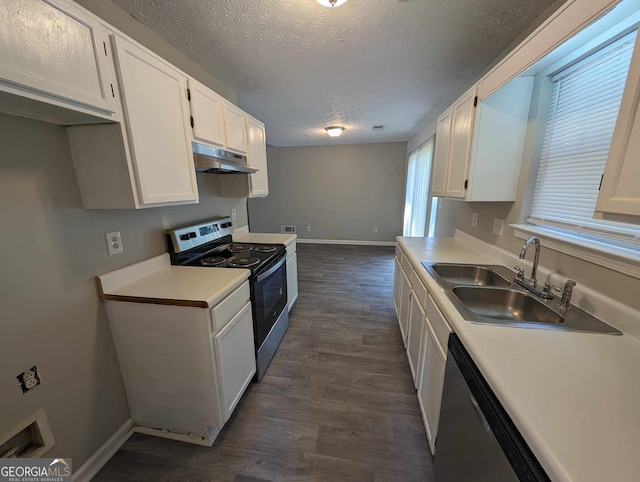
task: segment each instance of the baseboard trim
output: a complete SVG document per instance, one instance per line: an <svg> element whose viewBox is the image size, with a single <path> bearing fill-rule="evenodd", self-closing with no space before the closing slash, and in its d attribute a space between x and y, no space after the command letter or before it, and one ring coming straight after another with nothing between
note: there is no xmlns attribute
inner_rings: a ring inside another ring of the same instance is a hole
<svg viewBox="0 0 640 482"><path fill-rule="evenodd" d="M116 452L129 438L133 433L133 421L129 418L78 470L77 469L74 473L72 478L74 482L89 482L110 459Z"/></svg>
<svg viewBox="0 0 640 482"><path fill-rule="evenodd" d="M393 241L370 241L348 240L339 240L317 239L303 239L298 237L296 241L300 244L324 244L347 245L357 245L380 246L395 246L397 242Z"/></svg>
<svg viewBox="0 0 640 482"><path fill-rule="evenodd" d="M138 433L184 442L207 447L211 447L220 432L218 429L210 428L208 438L195 436L191 436L187 435L150 428L139 426L133 426L133 432Z"/></svg>

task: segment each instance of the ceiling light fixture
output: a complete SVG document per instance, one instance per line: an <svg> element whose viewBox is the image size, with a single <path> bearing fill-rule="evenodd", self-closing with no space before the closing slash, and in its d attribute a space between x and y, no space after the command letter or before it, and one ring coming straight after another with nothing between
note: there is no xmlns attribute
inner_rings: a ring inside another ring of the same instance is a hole
<svg viewBox="0 0 640 482"><path fill-rule="evenodd" d="M333 137L337 137L341 135L345 128L340 126L330 126L325 128L325 129L329 136Z"/></svg>
<svg viewBox="0 0 640 482"><path fill-rule="evenodd" d="M343 5L348 0L317 0L317 2L323 6L328 7L337 7Z"/></svg>

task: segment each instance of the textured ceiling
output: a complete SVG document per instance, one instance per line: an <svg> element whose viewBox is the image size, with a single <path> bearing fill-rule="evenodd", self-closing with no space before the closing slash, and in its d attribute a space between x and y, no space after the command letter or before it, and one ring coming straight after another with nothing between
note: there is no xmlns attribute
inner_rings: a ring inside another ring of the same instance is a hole
<svg viewBox="0 0 640 482"><path fill-rule="evenodd" d="M553 2L549 0L351 0L341 7L331 9L320 6L315 0L111 0L156 32L217 77L237 90L240 106L266 124L268 143L275 146L289 146L400 141L407 140L421 122L436 116L484 71L487 66ZM341 125L347 128L341 138L329 138L322 128L329 125ZM384 125L384 131L372 131L373 125Z"/></svg>

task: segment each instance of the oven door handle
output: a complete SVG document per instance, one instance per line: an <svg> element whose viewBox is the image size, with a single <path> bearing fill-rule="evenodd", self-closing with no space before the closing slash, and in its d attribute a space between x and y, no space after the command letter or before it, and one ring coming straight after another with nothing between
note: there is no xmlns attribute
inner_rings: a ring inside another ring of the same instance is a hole
<svg viewBox="0 0 640 482"><path fill-rule="evenodd" d="M269 277L270 276L280 268L286 261L286 256L283 256L283 257L280 261L270 268L265 272L261 274L256 278L256 282L259 282Z"/></svg>

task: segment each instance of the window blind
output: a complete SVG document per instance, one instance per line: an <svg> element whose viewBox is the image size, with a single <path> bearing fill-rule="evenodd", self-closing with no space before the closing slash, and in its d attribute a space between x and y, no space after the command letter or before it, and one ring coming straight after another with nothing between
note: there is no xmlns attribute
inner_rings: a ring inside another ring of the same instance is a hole
<svg viewBox="0 0 640 482"><path fill-rule="evenodd" d="M425 235L425 229L427 213L427 206L429 191L431 166L432 162L434 142L432 137L409 154L408 160L403 229L403 236L416 236L421 237Z"/></svg>
<svg viewBox="0 0 640 482"><path fill-rule="evenodd" d="M632 55L636 31L620 39L552 77L553 93L545 130L542 150L529 223L556 227L635 242L640 239L640 233L637 226L593 219L594 211L621 100Z"/></svg>

